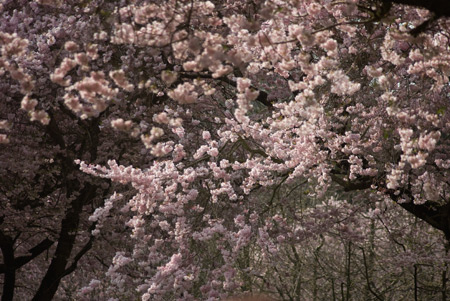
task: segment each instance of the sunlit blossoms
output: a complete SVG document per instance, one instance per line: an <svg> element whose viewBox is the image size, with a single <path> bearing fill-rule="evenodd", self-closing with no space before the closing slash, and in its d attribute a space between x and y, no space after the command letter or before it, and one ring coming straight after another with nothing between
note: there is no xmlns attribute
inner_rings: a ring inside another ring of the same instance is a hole
<svg viewBox="0 0 450 301"><path fill-rule="evenodd" d="M0 4L0 157L2 186L0 190L0 270L2 298L26 300L224 300L235 295L261 293L277 300L447 300L450 290L448 279L450 228L449 220L450 114L448 108L450 65L448 7L437 1L363 0L267 1L147 1L46 1L6 0Z"/></svg>

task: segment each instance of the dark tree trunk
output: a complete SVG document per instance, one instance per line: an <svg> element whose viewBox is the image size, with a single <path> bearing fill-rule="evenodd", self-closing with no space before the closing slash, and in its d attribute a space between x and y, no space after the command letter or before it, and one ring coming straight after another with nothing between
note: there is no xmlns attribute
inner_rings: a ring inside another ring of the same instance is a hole
<svg viewBox="0 0 450 301"><path fill-rule="evenodd" d="M2 251L4 264L4 279L3 288L2 301L8 301L13 299L15 283L15 271L14 252L13 245L14 243L12 238L0 232L0 247Z"/></svg>
<svg viewBox="0 0 450 301"><path fill-rule="evenodd" d="M52 300L57 290L61 280L66 274L66 267L76 240L76 234L79 224L81 211L84 204L93 197L95 190L94 186L87 184L79 196L72 202L71 207L67 212L61 223L61 229L55 253L51 262L37 292L32 300L35 301L48 300Z"/></svg>

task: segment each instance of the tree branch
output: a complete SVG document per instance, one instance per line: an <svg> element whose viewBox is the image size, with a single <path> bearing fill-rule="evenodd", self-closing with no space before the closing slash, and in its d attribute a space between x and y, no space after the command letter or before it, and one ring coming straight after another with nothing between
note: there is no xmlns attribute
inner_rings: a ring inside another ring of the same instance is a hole
<svg viewBox="0 0 450 301"><path fill-rule="evenodd" d="M53 245L54 242L46 238L33 248L29 249L28 253L31 253L31 255L17 257L14 261L14 269L18 269L32 260L38 256ZM5 264L0 264L0 274L1 274L5 273L6 269L6 268Z"/></svg>
<svg viewBox="0 0 450 301"><path fill-rule="evenodd" d="M418 7L427 9L432 12L439 16L446 17L450 17L450 6L448 1L446 0L380 0L384 3L392 3Z"/></svg>
<svg viewBox="0 0 450 301"><path fill-rule="evenodd" d="M210 79L214 79L210 74L202 73L181 73L179 77L192 79L201 78ZM273 108L273 104L269 101L268 100L268 95L266 92L259 90L252 86L255 89L259 91L259 96L255 99L269 108ZM226 77L221 77L216 79L219 80L232 86L236 88L238 84L234 81Z"/></svg>
<svg viewBox="0 0 450 301"><path fill-rule="evenodd" d="M73 272L77 267L77 265L79 261L92 247L95 238L91 233L89 240L86 244L75 256L70 266L66 269L61 277L61 278ZM94 230L97 223L96 222L91 225L91 226L88 231L90 232Z"/></svg>

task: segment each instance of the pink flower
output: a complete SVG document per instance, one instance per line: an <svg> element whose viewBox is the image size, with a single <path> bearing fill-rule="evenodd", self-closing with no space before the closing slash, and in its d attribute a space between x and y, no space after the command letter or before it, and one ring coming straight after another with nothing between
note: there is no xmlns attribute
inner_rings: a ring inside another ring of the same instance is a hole
<svg viewBox="0 0 450 301"><path fill-rule="evenodd" d="M321 45L325 50L330 51L334 51L337 47L337 42L333 39L328 39L326 42Z"/></svg>
<svg viewBox="0 0 450 301"><path fill-rule="evenodd" d="M129 92L133 91L134 87L134 85L132 84L126 79L125 74L123 70L117 70L109 72L109 75L114 81L116 85Z"/></svg>
<svg viewBox="0 0 450 301"><path fill-rule="evenodd" d="M22 99L21 103L21 107L22 109L30 112L33 111L38 103L37 100L33 99L28 95L27 95Z"/></svg>
<svg viewBox="0 0 450 301"><path fill-rule="evenodd" d="M203 131L202 136L203 139L205 140L209 140L211 139L211 135L209 131Z"/></svg>

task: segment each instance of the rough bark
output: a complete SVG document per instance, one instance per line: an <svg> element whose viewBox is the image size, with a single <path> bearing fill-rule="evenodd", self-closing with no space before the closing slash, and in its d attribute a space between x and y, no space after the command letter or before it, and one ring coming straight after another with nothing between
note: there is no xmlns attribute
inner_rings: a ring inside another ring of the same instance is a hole
<svg viewBox="0 0 450 301"><path fill-rule="evenodd" d="M2 252L3 258L4 264L3 262L4 268L4 279L3 288L2 301L12 300L14 293L15 281L14 252L13 245L14 243L12 238L8 236L1 232L0 233L0 248Z"/></svg>
<svg viewBox="0 0 450 301"><path fill-rule="evenodd" d="M61 223L61 228L58 241L58 244L49 267L43 279L37 292L32 300L36 301L41 300L51 300L55 294L61 280L66 274L66 267L75 244L76 234L79 224L81 211L84 204L93 197L95 190L95 186L87 184L78 197L72 203Z"/></svg>

